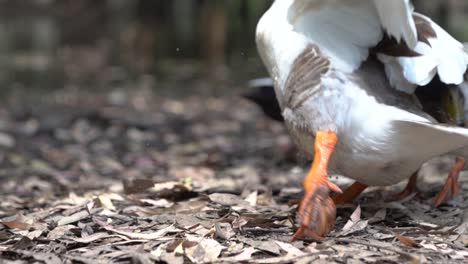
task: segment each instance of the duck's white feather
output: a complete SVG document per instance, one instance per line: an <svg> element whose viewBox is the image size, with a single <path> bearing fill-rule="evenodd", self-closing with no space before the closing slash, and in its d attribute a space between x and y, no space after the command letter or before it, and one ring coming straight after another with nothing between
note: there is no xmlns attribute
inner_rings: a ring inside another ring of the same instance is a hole
<svg viewBox="0 0 468 264"><path fill-rule="evenodd" d="M433 56L433 52L430 46L422 42L418 42L414 50L416 53L425 54L421 56L405 57L406 56L399 57L395 57L382 54L378 54L378 58L384 65L389 79L393 87L400 91L409 93L413 93L417 86L423 86L428 84L433 79L437 72L438 62L437 57Z"/></svg>
<svg viewBox="0 0 468 264"><path fill-rule="evenodd" d="M382 25L385 29L387 33L395 38L399 41L404 40L410 48L416 47L417 42L417 33L415 23L412 17L412 13L413 9L411 5L410 0L374 0L375 5Z"/></svg>
<svg viewBox="0 0 468 264"><path fill-rule="evenodd" d="M295 58L298 52L310 42L316 43L328 57L334 67L344 72L351 72L358 68L367 58L369 54L369 49L375 46L382 40L384 33L406 44L410 50L415 52L421 56L394 56L381 53L378 57L384 65L392 86L398 90L413 94L415 87L427 85L437 73L443 83L460 85L463 74L467 69L468 55L461 44L430 19L420 14L414 13L409 0L349 0L345 1L337 0L277 0L264 18L260 21L258 31L259 35L269 35L267 28L273 29L277 32L283 31L283 34L277 34L276 43L280 53L289 53L285 58ZM426 41L418 40L418 34L414 17L428 25L435 33L437 37L429 37ZM276 65L278 67L290 67L291 61L286 60Z"/></svg>
<svg viewBox="0 0 468 264"><path fill-rule="evenodd" d="M355 0L347 1L335 1L333 0L326 4L322 3L316 7L312 6L305 10L291 8L289 11L289 21L292 25L295 32L297 32L314 41L329 58L334 66L345 72L351 72L358 68L363 61L369 56L369 47L375 46L382 38L383 34L375 8L370 1ZM325 2L323 1L314 1L317 2Z"/></svg>
<svg viewBox="0 0 468 264"><path fill-rule="evenodd" d="M424 40L419 40L413 50L420 56L394 56L383 54L378 54L378 57L385 67L392 86L398 90L409 93L413 93L416 86L426 86L434 77L437 73L442 83L460 85L463 81L463 74L466 72L468 63L468 54L461 43L455 39L429 18L420 14L414 13L415 17L435 34L435 36L421 36ZM425 30L423 29L421 25L421 31Z"/></svg>
<svg viewBox="0 0 468 264"><path fill-rule="evenodd" d="M457 85L463 82L463 74L467 71L468 59L468 53L464 48L463 44L456 40L438 25L428 18L419 14L416 15L426 19L437 34L437 38L429 38L428 40L432 47L433 52L432 56L434 56L438 63L437 71L441 81L447 84L455 84Z"/></svg>
<svg viewBox="0 0 468 264"><path fill-rule="evenodd" d="M345 1L339 0L277 0L270 9L262 18L258 24L257 31L257 41L260 53L266 62L270 64L269 71L276 71L276 81L280 83L288 77L283 75L287 71L283 68L289 68L293 60L311 40L318 44L323 52L328 56L334 66L344 72L351 72L359 67L369 54L369 48L375 46L383 37L384 29L397 39L401 38L409 43L413 43L417 38L413 22L407 14L403 18L399 15L402 11L408 14L410 7L407 0L349 0ZM261 40L267 38L276 45L265 46Z"/></svg>

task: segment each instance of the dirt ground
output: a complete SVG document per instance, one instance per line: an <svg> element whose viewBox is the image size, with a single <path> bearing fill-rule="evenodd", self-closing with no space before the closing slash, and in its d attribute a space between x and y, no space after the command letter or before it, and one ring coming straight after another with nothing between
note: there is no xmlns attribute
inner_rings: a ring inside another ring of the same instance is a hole
<svg viewBox="0 0 468 264"><path fill-rule="evenodd" d="M0 263L282 263L467 263L468 256L468 174L460 175L462 193L452 202L439 208L432 208L431 199L441 187L453 159L443 158L423 167L424 177L418 183L420 192L403 201L385 202L387 198L402 188L404 184L385 188L371 188L352 204L338 206L338 217L332 233L322 242L289 240L295 229L295 213L298 207L289 203L301 197L301 181L308 167L308 160L297 154L282 124L267 119L257 108L234 93L214 97L201 94L171 100L143 88L130 90L118 89L110 92L56 91L43 96L26 96L21 93L13 94L0 108ZM343 177L331 176L342 188L351 182Z"/></svg>

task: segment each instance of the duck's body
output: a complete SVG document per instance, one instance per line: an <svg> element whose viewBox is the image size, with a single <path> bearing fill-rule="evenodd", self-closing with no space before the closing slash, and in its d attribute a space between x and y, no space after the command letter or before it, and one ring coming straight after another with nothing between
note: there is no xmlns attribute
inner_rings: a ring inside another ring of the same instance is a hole
<svg viewBox="0 0 468 264"><path fill-rule="evenodd" d="M286 106L283 111L285 123L296 143L303 151L313 156L314 136L316 131L326 130L335 132L339 139L329 164L329 170L352 178L366 185L387 185L394 184L410 176L423 162L440 153L432 153L433 149L421 150L421 142L411 134L404 134L401 130L412 124L403 121L433 122L432 118L416 107L411 96L396 91L383 82L378 82L379 78L371 80L376 88L369 87L367 77L372 78L382 73L375 63L369 63L367 76L355 72L353 76L338 73L332 79L323 78L321 90L317 95L304 101L303 105L293 110ZM455 147L468 142L464 141L454 143ZM396 105L405 106L405 111ZM452 146L445 145L449 151ZM423 155L422 151L428 152Z"/></svg>
<svg viewBox="0 0 468 264"><path fill-rule="evenodd" d="M331 158L322 164L330 170L352 178L364 185L385 185L394 184L411 176L425 162L433 157L456 152L460 149L468 148L468 129L440 124L423 110L420 103L413 94L416 88L427 84L438 74L443 84L460 85L467 68L468 56L462 45L429 20L413 12L408 1L402 0L277 0L259 22L257 30L257 44L262 58L274 82L275 90L286 124L294 140L303 151L313 156L322 147L314 136L324 131L338 138L336 145L330 144ZM314 165L305 181L318 177L313 176ZM317 234L322 232L316 228L305 226ZM390 40L386 35L393 37L400 42ZM306 193L315 189L306 187ZM314 162L320 163L315 156ZM434 40L434 34L440 39Z"/></svg>

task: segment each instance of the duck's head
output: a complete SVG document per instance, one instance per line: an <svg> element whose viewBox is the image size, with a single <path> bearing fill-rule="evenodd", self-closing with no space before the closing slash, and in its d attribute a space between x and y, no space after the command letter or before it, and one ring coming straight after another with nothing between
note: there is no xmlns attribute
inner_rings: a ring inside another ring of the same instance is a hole
<svg viewBox="0 0 468 264"><path fill-rule="evenodd" d="M449 85L445 90L442 96L441 100L442 106L442 110L446 113L449 120L454 123L460 126L465 126L465 114L464 110L465 106L465 98L459 87L453 85Z"/></svg>

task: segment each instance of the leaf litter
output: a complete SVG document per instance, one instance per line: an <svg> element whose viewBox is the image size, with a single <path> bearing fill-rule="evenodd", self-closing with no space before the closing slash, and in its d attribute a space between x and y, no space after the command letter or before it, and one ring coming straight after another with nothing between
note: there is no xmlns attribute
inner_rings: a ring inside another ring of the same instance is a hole
<svg viewBox="0 0 468 264"><path fill-rule="evenodd" d="M0 112L5 118L0 130L0 150L0 258L2 263L134 263L239 263L308 263L312 262L341 263L430 263L434 262L463 263L468 260L468 181L465 173L460 178L462 193L454 202L439 208L432 208L430 198L437 192L452 161L448 158L440 158L423 167L427 176L418 183L422 193L404 201L385 202L385 198L401 190L402 185L383 188L372 188L351 204L338 206L337 220L332 233L322 242L289 240L295 229L296 202L302 195L300 185L308 167L308 161L291 153L292 144L284 127L265 118L256 107L236 96L214 97L191 96L175 99L161 98L147 91L137 90L130 94L129 102L145 100L144 107L136 108L129 103L115 105L108 94L75 94L76 100L72 102L57 102L44 99L31 110L27 98L3 107ZM339 176L331 176L343 188L350 181Z"/></svg>

